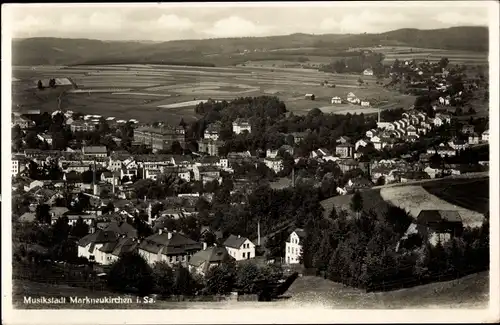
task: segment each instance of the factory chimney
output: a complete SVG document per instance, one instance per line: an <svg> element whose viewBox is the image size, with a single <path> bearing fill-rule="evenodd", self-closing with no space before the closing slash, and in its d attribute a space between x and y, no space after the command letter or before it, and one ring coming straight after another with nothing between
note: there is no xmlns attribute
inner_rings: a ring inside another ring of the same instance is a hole
<svg viewBox="0 0 500 325"><path fill-rule="evenodd" d="M98 192L96 178L96 161L94 158L93 167L93 183L92 181L93 187L93 194L96 195L98 194Z"/></svg>

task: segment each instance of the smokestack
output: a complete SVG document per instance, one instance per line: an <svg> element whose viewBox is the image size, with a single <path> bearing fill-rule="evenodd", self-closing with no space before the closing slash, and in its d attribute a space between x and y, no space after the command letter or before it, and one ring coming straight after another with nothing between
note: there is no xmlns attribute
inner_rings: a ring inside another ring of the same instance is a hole
<svg viewBox="0 0 500 325"><path fill-rule="evenodd" d="M378 110L378 123L382 122L381 121L381 116L380 107Z"/></svg>
<svg viewBox="0 0 500 325"><path fill-rule="evenodd" d="M93 186L93 193L96 197L98 194L98 186L99 185L95 184Z"/></svg>
<svg viewBox="0 0 500 325"><path fill-rule="evenodd" d="M114 196L115 192L115 175L113 171L112 186L112 193Z"/></svg>

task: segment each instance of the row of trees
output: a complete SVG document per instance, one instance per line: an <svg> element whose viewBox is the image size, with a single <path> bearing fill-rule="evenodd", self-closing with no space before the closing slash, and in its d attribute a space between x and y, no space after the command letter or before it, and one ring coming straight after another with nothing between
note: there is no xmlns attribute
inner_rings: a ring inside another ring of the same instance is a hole
<svg viewBox="0 0 500 325"><path fill-rule="evenodd" d="M374 72L374 75L385 75L385 69L382 63L384 59L384 55L381 53L373 53L357 52L357 56L351 56L337 60L329 64L321 66L319 70L324 72L341 73L359 73L363 72L366 68L372 68Z"/></svg>
<svg viewBox="0 0 500 325"><path fill-rule="evenodd" d="M351 286L369 289L386 289L404 282L410 282L414 285L421 282L430 281L447 276L455 277L472 272L488 269L489 225L487 221L481 229L465 229L463 234L445 243L432 246L419 235L413 235L407 240L402 242L397 250L399 241L412 219L405 211L391 206L384 214L363 210L363 198L358 194L354 194L351 203L352 215L333 209L328 219L309 219L306 227L307 235L305 240L302 259L305 267L315 269L326 278Z"/></svg>
<svg viewBox="0 0 500 325"><path fill-rule="evenodd" d="M210 267L205 275L191 273L188 268L179 264L171 266L165 262L157 262L151 267L138 253L126 253L112 264L108 276L108 285L114 290L127 292L134 291L142 295L157 293L164 297L181 295L188 296L198 294L223 295L235 290L247 294L258 294L261 289L261 284L270 281L275 281L281 278L283 274L280 267L273 265L260 267L252 263L244 263L237 266L234 261L228 258L224 260L218 265Z"/></svg>

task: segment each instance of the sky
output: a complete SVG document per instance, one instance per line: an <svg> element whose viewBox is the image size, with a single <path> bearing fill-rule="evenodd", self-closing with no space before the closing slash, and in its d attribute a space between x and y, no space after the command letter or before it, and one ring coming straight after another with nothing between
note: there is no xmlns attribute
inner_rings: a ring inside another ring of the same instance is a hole
<svg viewBox="0 0 500 325"><path fill-rule="evenodd" d="M331 2L317 3L268 3L240 4L230 3L150 4L134 5L130 4L112 5L97 4L81 5L58 4L32 5L27 4L7 7L10 20L8 24L14 38L41 37L87 38L105 40L140 40L163 41L183 39L197 39L281 35L297 33L322 34L341 33L378 33L403 28L431 29L458 26L488 26L488 1L452 2L390 2L390 6L385 2Z"/></svg>

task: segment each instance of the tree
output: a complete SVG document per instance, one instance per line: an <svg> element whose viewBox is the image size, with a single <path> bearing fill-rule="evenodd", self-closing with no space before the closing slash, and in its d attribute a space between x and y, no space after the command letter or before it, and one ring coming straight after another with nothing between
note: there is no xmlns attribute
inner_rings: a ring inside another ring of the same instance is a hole
<svg viewBox="0 0 500 325"><path fill-rule="evenodd" d="M262 274L258 266L253 263L243 263L237 269L236 281L236 285L238 289L245 293L251 294L256 293L258 286L257 281L262 279Z"/></svg>
<svg viewBox="0 0 500 325"><path fill-rule="evenodd" d="M384 176L380 176L377 180L375 185L378 186L386 185L385 184L385 178Z"/></svg>
<svg viewBox="0 0 500 325"><path fill-rule="evenodd" d="M74 236L78 238L81 238L85 236L89 233L89 226L85 223L81 217L79 217L77 221L73 227L71 233Z"/></svg>
<svg viewBox="0 0 500 325"><path fill-rule="evenodd" d="M361 195L359 191L356 191L351 199L350 206L353 211L359 214L363 208L363 200Z"/></svg>
<svg viewBox="0 0 500 325"><path fill-rule="evenodd" d="M111 266L108 276L108 285L112 288L119 291L128 291L132 289L136 290L140 295L147 295L152 292L154 285L154 281L153 272L151 268L141 255L135 252L131 253L125 253L115 262Z"/></svg>
<svg viewBox="0 0 500 325"><path fill-rule="evenodd" d="M168 296L172 294L173 291L174 277L173 269L169 266L167 262L161 261L154 264L152 269L155 282L155 287L158 292L164 296Z"/></svg>
<svg viewBox="0 0 500 325"><path fill-rule="evenodd" d="M50 210L50 206L46 204L38 204L36 208L36 217L37 221L41 223L50 224L51 222Z"/></svg>
<svg viewBox="0 0 500 325"><path fill-rule="evenodd" d="M179 264L179 265L174 266L174 281L172 289L172 293L178 295L191 295L196 292L198 288L198 284L191 274L188 269L183 266Z"/></svg>
<svg viewBox="0 0 500 325"><path fill-rule="evenodd" d="M38 80L37 85L37 87L39 90L43 90L44 88L43 84L41 80Z"/></svg>
<svg viewBox="0 0 500 325"><path fill-rule="evenodd" d="M49 87L51 88L55 88L56 86L56 80L52 78L52 79L49 80Z"/></svg>
<svg viewBox="0 0 500 325"><path fill-rule="evenodd" d="M210 268L206 274L206 281L205 292L209 294L226 294L232 291L235 284L236 278L236 270L233 264L229 263L223 263L219 265L211 268Z"/></svg>

